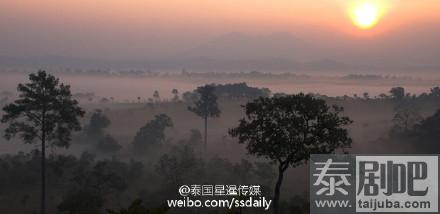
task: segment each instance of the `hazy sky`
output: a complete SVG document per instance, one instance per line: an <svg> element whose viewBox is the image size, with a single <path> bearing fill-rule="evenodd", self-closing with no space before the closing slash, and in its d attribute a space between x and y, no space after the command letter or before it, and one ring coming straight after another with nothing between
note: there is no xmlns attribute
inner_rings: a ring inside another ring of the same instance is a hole
<svg viewBox="0 0 440 214"><path fill-rule="evenodd" d="M340 41L363 42L379 41L403 34L414 37L409 39L418 40L418 36L426 36L431 31L436 33L440 27L440 0L382 0L380 4L387 10L376 27L369 30L360 30L353 25L347 14L348 7L356 0L205 0L168 0L164 1L152 0L0 0L0 56L10 56L19 57L56 55L108 59L143 59L178 53L197 46L227 33L237 32L249 35L265 35L277 32L286 32L305 40L326 43L336 43ZM424 42L438 43L438 37ZM350 43L340 45L347 47ZM418 35L419 30L423 35Z"/></svg>

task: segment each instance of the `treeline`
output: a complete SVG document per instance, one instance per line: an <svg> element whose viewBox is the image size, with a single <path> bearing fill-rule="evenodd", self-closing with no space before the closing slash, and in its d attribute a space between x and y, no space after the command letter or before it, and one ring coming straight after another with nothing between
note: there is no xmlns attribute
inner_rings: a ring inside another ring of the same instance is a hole
<svg viewBox="0 0 440 214"><path fill-rule="evenodd" d="M198 99L198 94L196 89L192 91L188 91L181 93L176 89L170 89L170 94L172 95L170 99L166 99L162 97L159 91L155 90L151 95L134 97L134 99L130 101L118 101L113 97L99 97L92 93L76 93L72 95L79 100L85 102L95 102L107 104L114 103L128 102L137 103L145 103L150 105L155 103L176 102L180 102L191 103ZM214 93L219 99L224 100L250 100L255 99L259 97L266 97L271 95L270 89L266 88L260 88L248 86L246 82L241 83L221 84L207 84L215 88Z"/></svg>
<svg viewBox="0 0 440 214"><path fill-rule="evenodd" d="M218 157L203 158L194 149L202 145L200 137L196 140L189 138L169 147L165 153L157 160L149 166L141 162L133 160L127 162L115 158L98 160L94 154L84 153L79 157L69 155L51 154L46 159L47 187L49 213L88 213L92 214L105 213L107 209L116 210L126 207L133 201L140 199L143 206L149 209L159 209L163 207L166 200L179 198L178 190L181 185L196 184L260 184L265 195L271 195L271 184L275 175L273 167L269 163L254 162L244 159L237 163ZM0 160L0 187L2 188L0 209L7 213L16 213L31 212L35 210L40 199L39 194L41 153L36 151L27 154L21 153L14 155L1 155Z"/></svg>
<svg viewBox="0 0 440 214"><path fill-rule="evenodd" d="M276 79L310 79L316 77L313 75L295 72L273 72L261 70L253 70L232 72L224 71L203 71L191 70L183 68L180 70L168 71L170 70L158 70L146 68L142 69L122 69L100 68L91 68L87 69L77 68L59 68L55 69L46 70L55 74L60 74L64 73L69 74L90 75L111 76L119 76L161 78L173 77L174 78L210 78L208 79L217 78L227 79L240 78L251 79L255 78ZM324 76L320 75L319 77L338 79L357 80L405 80L416 79L416 78L409 76L371 74L364 74L349 74L341 76L337 75L331 76L332 75ZM32 69L1 69L0 73L18 73L29 74L35 71Z"/></svg>

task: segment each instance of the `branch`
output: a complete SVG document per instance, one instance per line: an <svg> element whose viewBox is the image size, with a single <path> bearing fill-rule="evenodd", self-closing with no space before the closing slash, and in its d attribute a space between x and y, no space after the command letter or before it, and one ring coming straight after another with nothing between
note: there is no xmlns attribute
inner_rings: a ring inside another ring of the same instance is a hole
<svg viewBox="0 0 440 214"><path fill-rule="evenodd" d="M26 116L31 118L39 122L40 124L42 122L41 118L40 118L34 114L29 112L26 112L25 114Z"/></svg>

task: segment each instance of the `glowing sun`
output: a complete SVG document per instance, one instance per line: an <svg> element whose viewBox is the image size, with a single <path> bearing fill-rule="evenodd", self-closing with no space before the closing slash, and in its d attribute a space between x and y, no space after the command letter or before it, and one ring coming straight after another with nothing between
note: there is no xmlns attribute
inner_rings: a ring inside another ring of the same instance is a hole
<svg viewBox="0 0 440 214"><path fill-rule="evenodd" d="M372 2L366 1L360 3L352 5L352 6L349 10L351 20L352 20L353 24L362 29L370 29L377 25L377 24L380 20L382 17L384 11L384 6L379 4L379 3L371 1Z"/></svg>

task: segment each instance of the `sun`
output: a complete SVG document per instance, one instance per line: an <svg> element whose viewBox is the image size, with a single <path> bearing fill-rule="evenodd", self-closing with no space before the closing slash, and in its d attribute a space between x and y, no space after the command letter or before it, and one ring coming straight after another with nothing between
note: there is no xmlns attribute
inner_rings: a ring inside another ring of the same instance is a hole
<svg viewBox="0 0 440 214"><path fill-rule="evenodd" d="M380 20L383 14L383 10L384 10L383 6L377 3L378 2L369 1L365 1L353 5L350 9L349 11L350 15L350 17L354 25L362 29L370 29L376 26L377 24Z"/></svg>

